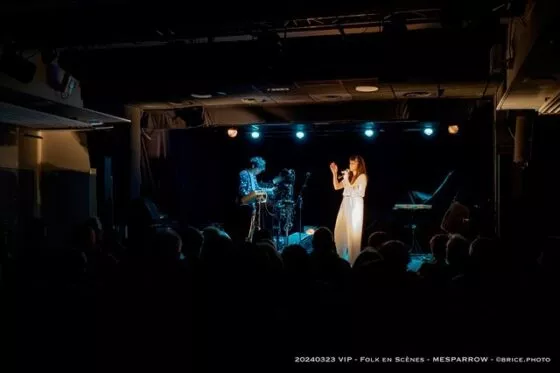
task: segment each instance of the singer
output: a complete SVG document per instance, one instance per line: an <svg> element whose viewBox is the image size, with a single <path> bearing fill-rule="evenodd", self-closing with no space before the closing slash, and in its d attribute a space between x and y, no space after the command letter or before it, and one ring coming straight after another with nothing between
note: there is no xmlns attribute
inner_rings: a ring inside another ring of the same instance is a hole
<svg viewBox="0 0 560 373"><path fill-rule="evenodd" d="M356 155L349 158L349 169L342 172L342 176L338 176L338 166L334 162L329 165L333 176L333 185L335 190L343 189L343 198L336 221L334 233L334 237L338 255L353 264L359 254L361 249L364 214L364 200L367 184L367 178L365 162L361 156Z"/></svg>

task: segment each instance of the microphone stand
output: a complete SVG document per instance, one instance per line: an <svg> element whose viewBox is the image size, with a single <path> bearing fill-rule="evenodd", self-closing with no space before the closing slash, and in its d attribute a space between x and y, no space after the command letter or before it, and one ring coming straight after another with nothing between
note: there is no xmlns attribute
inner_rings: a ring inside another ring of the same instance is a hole
<svg viewBox="0 0 560 373"><path fill-rule="evenodd" d="M300 190L300 192L298 196L299 219L299 243L301 244L302 239L301 236L303 228L302 223L302 217L303 197L303 193L306 187L307 187L307 183L311 174L310 172L307 172L306 175L304 182Z"/></svg>

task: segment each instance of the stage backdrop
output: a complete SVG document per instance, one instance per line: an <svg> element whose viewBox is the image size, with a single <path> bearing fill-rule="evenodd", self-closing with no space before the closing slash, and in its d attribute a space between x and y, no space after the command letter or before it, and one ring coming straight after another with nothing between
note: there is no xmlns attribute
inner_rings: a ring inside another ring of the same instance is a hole
<svg viewBox="0 0 560 373"><path fill-rule="evenodd" d="M333 228L342 196L340 191L333 191L329 163L333 160L342 169L347 167L350 154L361 154L366 160L369 182L366 199L366 226L369 233L374 223L387 218L394 203L407 203L406 194L410 189L430 193L436 189L449 171L456 170L454 176L439 198L439 202L445 210L458 191L461 199L477 203L490 197L492 168L490 124L486 123L470 124L470 128L461 128L461 136L449 136L446 128L441 128L437 136L426 138L419 132L389 131L370 139L359 133L340 133L317 137L310 133L304 140L298 140L291 134L273 134L267 137L265 128L261 138L257 140L250 139L241 132L237 138L228 138L224 128L175 130L169 131L169 149L166 160L159 163L153 173L159 188L156 199L172 218L198 226L210 223L225 223L230 215L236 197L239 171L248 166L248 159L256 154L267 159L267 170L260 178L268 182L284 168L293 168L297 174L295 194L299 193L306 172L311 172L311 177L304 193L303 225L323 225Z"/></svg>

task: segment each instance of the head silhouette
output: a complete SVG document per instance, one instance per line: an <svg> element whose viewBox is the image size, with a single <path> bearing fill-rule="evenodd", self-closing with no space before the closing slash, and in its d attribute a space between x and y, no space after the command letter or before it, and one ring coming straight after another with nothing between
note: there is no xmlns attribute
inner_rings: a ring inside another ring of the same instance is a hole
<svg viewBox="0 0 560 373"><path fill-rule="evenodd" d="M336 252L332 231L325 227L321 227L314 232L312 240L312 245L315 253L327 253Z"/></svg>

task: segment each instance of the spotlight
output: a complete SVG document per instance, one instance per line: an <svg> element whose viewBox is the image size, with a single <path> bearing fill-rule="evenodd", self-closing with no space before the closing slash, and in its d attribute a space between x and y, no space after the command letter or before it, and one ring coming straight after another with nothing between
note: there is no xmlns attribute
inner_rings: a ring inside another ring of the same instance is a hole
<svg viewBox="0 0 560 373"><path fill-rule="evenodd" d="M305 137L305 133L302 131L297 131L296 133L296 137L299 139L303 139Z"/></svg>
<svg viewBox="0 0 560 373"><path fill-rule="evenodd" d="M434 131L432 128L428 127L424 129L423 132L426 136L430 136L433 135Z"/></svg>
<svg viewBox="0 0 560 373"><path fill-rule="evenodd" d="M254 139L258 139L260 136L260 132L256 131L254 131L251 133L251 137Z"/></svg>
<svg viewBox="0 0 560 373"><path fill-rule="evenodd" d="M456 134L459 132L459 126L457 125L450 125L449 124L448 129L449 134L455 135Z"/></svg>
<svg viewBox="0 0 560 373"><path fill-rule="evenodd" d="M231 128L227 130L227 133L230 138L235 138L238 134L238 132L236 128Z"/></svg>
<svg viewBox="0 0 560 373"><path fill-rule="evenodd" d="M373 129L366 129L364 132L365 136L370 137L372 137L374 134L375 133Z"/></svg>

